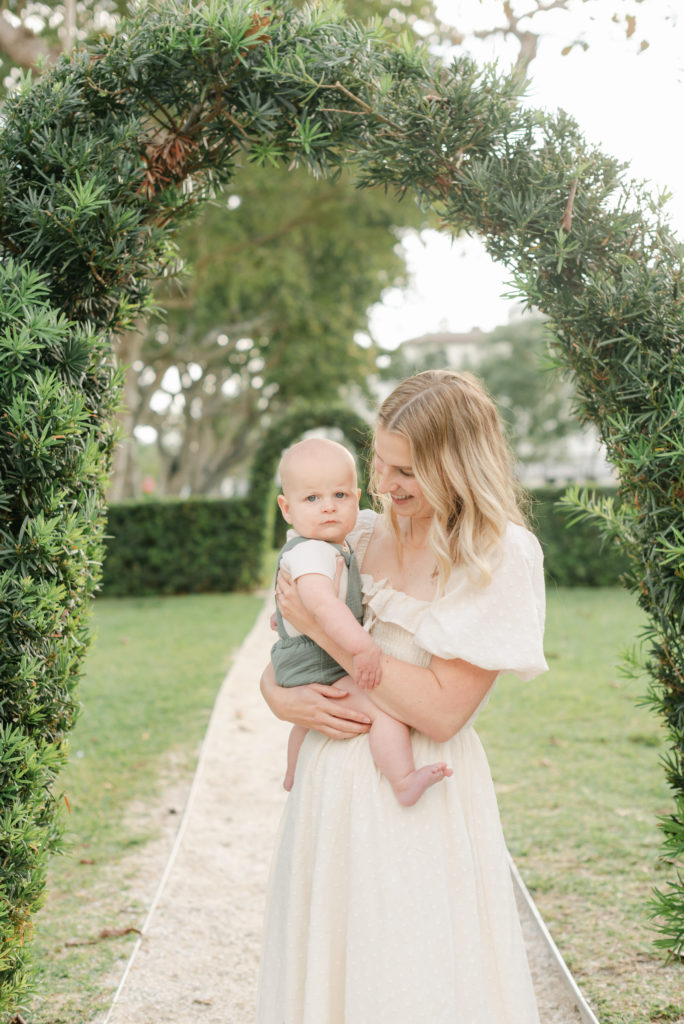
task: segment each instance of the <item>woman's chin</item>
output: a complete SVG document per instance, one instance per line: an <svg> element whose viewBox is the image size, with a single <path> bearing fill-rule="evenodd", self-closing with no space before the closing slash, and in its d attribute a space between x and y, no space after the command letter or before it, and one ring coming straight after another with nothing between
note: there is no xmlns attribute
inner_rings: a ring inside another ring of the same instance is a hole
<svg viewBox="0 0 684 1024"><path fill-rule="evenodd" d="M434 512L426 503L418 500L413 496L402 500L390 496L392 508L397 516L402 518L406 518L416 522L420 520L430 521L433 518Z"/></svg>

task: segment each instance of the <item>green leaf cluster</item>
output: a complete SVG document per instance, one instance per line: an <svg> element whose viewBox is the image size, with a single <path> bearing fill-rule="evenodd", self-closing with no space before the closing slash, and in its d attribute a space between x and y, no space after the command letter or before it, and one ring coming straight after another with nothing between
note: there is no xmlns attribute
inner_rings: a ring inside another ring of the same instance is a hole
<svg viewBox="0 0 684 1024"><path fill-rule="evenodd" d="M550 486L530 489L530 515L534 530L544 550L544 565L547 582L552 587L599 586L615 586L622 581L629 568L629 562L616 537L608 538L597 523L591 519L577 521L575 506L568 501L566 489ZM603 502L614 507L617 500L616 488L599 488L594 493L594 500Z"/></svg>
<svg viewBox="0 0 684 1024"><path fill-rule="evenodd" d="M48 854L58 848L57 795L52 786L66 755L66 739L77 712L76 687L82 655L88 641L88 599L97 584L102 535L103 496L111 438L106 422L115 402L116 377L104 338L70 320L52 304L46 278L12 257L0 265L0 618L0 872L0 1005L4 1008L18 1000L31 979L26 969L33 913L42 901Z"/></svg>

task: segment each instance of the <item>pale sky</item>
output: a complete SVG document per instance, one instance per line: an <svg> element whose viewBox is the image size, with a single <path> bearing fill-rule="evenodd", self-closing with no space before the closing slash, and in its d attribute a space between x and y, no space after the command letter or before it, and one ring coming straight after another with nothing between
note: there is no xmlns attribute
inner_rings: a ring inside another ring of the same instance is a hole
<svg viewBox="0 0 684 1024"><path fill-rule="evenodd" d="M652 181L654 189L671 191L670 216L681 238L684 234L684 189L681 184L684 147L680 116L684 106L684 11L678 16L676 0L649 0L622 4L617 0L594 0L578 7L576 16L558 11L543 15L545 36L531 68L531 80L526 103L550 110L562 108L574 116L588 139L601 145L608 154L630 162L633 177ZM505 268L493 264L477 240L464 238L452 242L447 236L427 231L422 238L414 234L404 241L412 283L406 293L389 290L382 303L373 308L370 324L375 338L382 345L392 349L404 339L443 329L466 332L475 326L488 330L507 321L513 304L501 296L507 289ZM500 22L501 0L436 0L439 17L463 30ZM478 62L500 60L503 66L512 65L518 45L475 41L468 48ZM637 15L636 32L630 40L625 39L625 24L610 21L615 11ZM587 39L588 51L575 47L567 57L559 51L577 36ZM638 40L648 39L650 47L637 54Z"/></svg>

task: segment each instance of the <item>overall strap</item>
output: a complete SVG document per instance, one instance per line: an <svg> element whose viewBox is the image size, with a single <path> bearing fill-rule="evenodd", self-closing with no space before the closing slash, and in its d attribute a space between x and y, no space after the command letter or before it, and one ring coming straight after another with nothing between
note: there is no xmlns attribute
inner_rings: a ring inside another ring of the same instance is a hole
<svg viewBox="0 0 684 1024"><path fill-rule="evenodd" d="M350 544L342 545L331 542L326 542L336 549L344 559L349 575L346 602L347 606L351 609L357 620L361 622L363 618L363 611L361 601L361 583L357 560ZM274 580L274 587L283 554L309 539L301 536L294 536L288 540L280 552L277 563ZM281 639L287 639L288 635L284 625L283 618L276 602L276 619L278 634Z"/></svg>

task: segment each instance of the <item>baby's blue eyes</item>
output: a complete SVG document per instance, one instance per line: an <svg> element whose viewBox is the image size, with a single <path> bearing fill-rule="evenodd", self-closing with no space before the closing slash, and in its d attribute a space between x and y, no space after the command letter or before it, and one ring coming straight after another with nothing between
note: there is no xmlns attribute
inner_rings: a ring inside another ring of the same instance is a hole
<svg viewBox="0 0 684 1024"><path fill-rule="evenodd" d="M319 500L319 496L312 494L313 495L308 495L305 499L306 502L313 503ZM345 499L347 496L347 492L336 492L334 497L339 500Z"/></svg>

